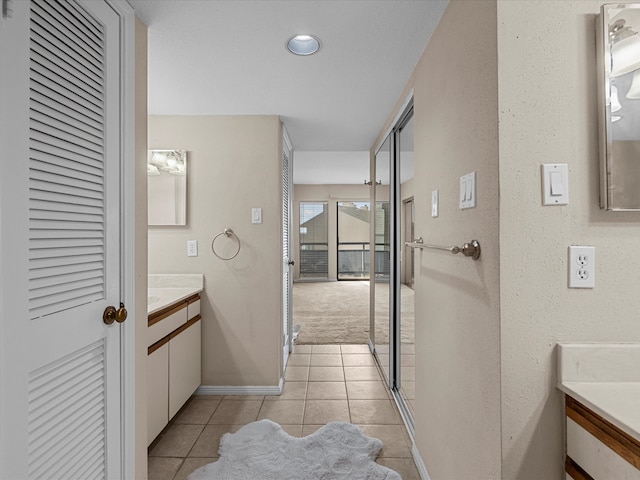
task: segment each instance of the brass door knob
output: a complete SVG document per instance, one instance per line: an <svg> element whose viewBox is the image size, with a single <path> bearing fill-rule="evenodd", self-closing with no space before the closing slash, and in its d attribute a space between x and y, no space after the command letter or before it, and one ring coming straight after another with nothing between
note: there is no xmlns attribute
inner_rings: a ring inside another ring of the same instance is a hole
<svg viewBox="0 0 640 480"><path fill-rule="evenodd" d="M110 325L116 320L116 310L114 306L107 306L103 314L103 320L105 324Z"/></svg>
<svg viewBox="0 0 640 480"><path fill-rule="evenodd" d="M127 317L128 313L122 302L120 308L116 310L115 306L108 306L105 310L103 314L103 320L105 324L110 325L114 323L114 321L121 323L125 321Z"/></svg>
<svg viewBox="0 0 640 480"><path fill-rule="evenodd" d="M120 307L116 312L115 319L118 323L121 323L125 321L127 317L128 313L123 303L122 304L121 302Z"/></svg>

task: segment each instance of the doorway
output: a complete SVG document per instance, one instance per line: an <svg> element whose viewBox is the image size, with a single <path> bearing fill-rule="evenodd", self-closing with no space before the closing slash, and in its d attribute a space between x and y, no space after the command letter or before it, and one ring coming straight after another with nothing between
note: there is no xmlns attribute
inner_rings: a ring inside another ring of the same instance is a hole
<svg viewBox="0 0 640 480"><path fill-rule="evenodd" d="M338 265L337 270L338 280L365 280L369 279L370 256L369 252L370 222L370 202L338 201L337 206L337 239Z"/></svg>

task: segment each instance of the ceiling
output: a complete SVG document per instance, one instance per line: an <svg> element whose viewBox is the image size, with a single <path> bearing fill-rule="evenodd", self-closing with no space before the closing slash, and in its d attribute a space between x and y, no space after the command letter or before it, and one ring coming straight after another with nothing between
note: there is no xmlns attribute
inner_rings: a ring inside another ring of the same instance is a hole
<svg viewBox="0 0 640 480"><path fill-rule="evenodd" d="M128 0L140 18L149 28L149 114L209 115L238 114L273 114L281 116L296 151L319 152L362 152L370 149L404 88L446 5L445 0ZM321 48L317 54L307 57L297 57L287 52L285 42L296 33L310 33L320 38Z"/></svg>

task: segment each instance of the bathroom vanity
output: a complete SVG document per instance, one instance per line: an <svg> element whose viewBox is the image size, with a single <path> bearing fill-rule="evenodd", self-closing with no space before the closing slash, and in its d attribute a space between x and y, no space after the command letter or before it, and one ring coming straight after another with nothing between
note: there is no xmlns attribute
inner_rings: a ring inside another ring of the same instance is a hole
<svg viewBox="0 0 640 480"><path fill-rule="evenodd" d="M575 480L600 479L640 479L640 368L640 344L558 344L558 388L565 393L565 411L567 452L565 462L566 478Z"/></svg>
<svg viewBox="0 0 640 480"><path fill-rule="evenodd" d="M150 275L149 279L147 343L148 347L147 366L147 397L148 445L152 442L200 385L201 381L201 335L200 292L202 292L202 275Z"/></svg>

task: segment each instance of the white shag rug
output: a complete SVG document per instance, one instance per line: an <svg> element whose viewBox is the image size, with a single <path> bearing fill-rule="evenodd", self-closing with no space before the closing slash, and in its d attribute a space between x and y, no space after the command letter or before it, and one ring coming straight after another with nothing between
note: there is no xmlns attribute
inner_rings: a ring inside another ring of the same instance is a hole
<svg viewBox="0 0 640 480"><path fill-rule="evenodd" d="M342 422L331 422L307 437L298 438L289 435L277 424L269 420L261 420L244 426L235 433L227 433L221 438L219 450L219 460L198 469L189 476L187 480L402 480L398 473L375 462L375 458L382 447L380 440L365 436L357 426Z"/></svg>

